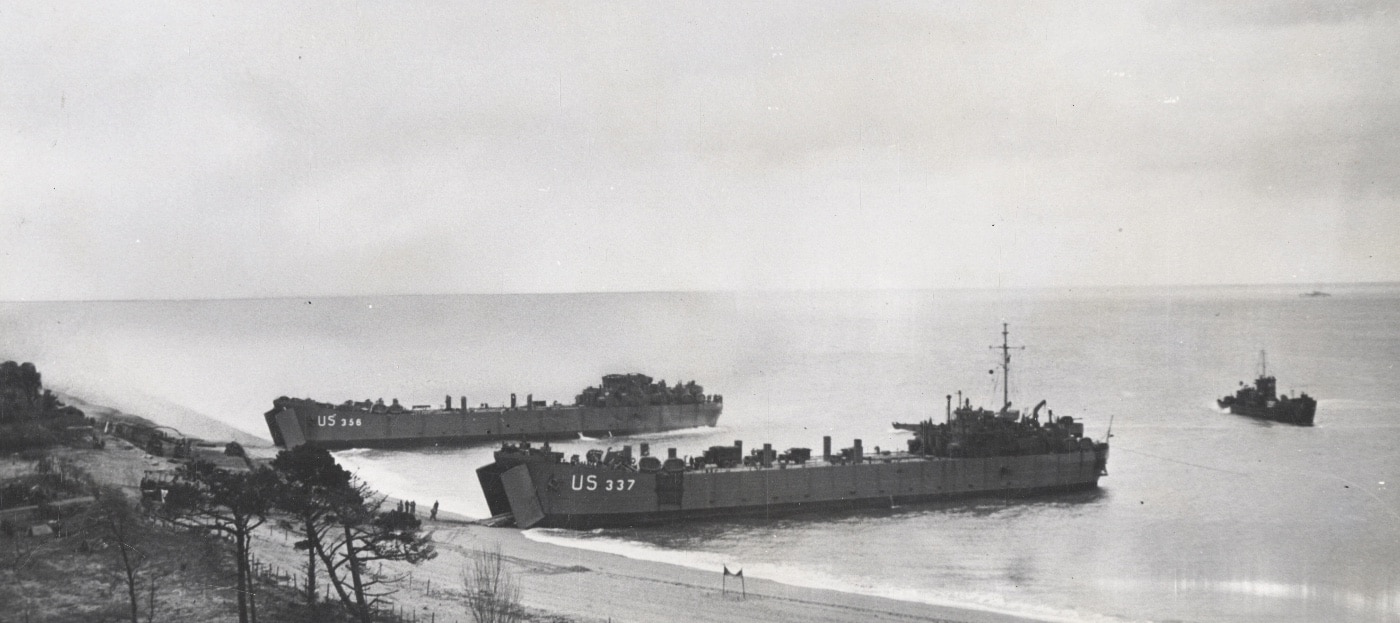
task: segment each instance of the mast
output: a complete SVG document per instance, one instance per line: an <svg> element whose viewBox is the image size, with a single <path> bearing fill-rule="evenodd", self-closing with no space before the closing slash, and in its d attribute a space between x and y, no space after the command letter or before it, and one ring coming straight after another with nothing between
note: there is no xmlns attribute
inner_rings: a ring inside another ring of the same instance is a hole
<svg viewBox="0 0 1400 623"><path fill-rule="evenodd" d="M1259 376L1262 378L1267 376L1267 366L1266 351L1261 348L1260 355L1260 372Z"/></svg>
<svg viewBox="0 0 1400 623"><path fill-rule="evenodd" d="M1009 354L1011 350L1024 350L1025 346L1009 347L1009 337L1008 323L1003 323L1003 344L1000 346L992 346L988 348L1001 350L1003 354L1003 360L1001 364L1003 372L1003 403L998 412L1005 412L1009 403L1009 374L1010 356Z"/></svg>

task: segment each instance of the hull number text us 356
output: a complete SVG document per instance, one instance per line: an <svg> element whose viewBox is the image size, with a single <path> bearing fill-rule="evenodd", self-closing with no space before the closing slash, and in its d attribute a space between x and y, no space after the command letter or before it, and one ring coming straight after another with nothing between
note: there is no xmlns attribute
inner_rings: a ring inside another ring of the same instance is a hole
<svg viewBox="0 0 1400 623"><path fill-rule="evenodd" d="M338 426L345 427L354 427L362 425L362 418L354 417L339 416L332 414L333 415L318 416L316 421L318 426L323 427L334 427Z"/></svg>

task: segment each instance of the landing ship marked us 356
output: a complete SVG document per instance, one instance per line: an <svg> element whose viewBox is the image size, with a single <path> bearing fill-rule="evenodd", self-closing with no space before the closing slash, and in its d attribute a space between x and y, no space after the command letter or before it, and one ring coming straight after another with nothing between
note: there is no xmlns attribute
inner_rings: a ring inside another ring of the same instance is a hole
<svg viewBox="0 0 1400 623"><path fill-rule="evenodd" d="M277 398L265 418L276 445L290 448L306 443L331 449L359 447L404 447L516 439L557 439L656 432L715 425L723 408L722 396L705 394L702 386L691 382L670 387L643 374L605 375L600 386L583 389L572 405L549 404L527 395L525 404L520 406L512 393L509 405L468 407L464 396L458 409L449 395L441 409L425 405L404 408L396 399L389 405L368 400L334 405L307 399Z"/></svg>

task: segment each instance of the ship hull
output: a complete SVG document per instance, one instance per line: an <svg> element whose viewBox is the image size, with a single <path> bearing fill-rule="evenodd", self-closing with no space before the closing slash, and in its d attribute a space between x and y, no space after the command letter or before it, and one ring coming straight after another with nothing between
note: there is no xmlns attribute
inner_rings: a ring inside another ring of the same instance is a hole
<svg viewBox="0 0 1400 623"><path fill-rule="evenodd" d="M585 529L736 517L775 517L814 512L881 508L959 498L1031 496L1096 488L1107 461L1107 446L1058 454L977 458L942 458L914 457L849 464L814 463L802 466L697 470L672 474L632 472L571 463L523 462L513 465L499 461L477 470L493 514L512 513L517 526Z"/></svg>
<svg viewBox="0 0 1400 623"><path fill-rule="evenodd" d="M1315 403L1284 406L1278 405L1270 407L1253 406L1237 404L1221 404L1222 407L1227 407L1232 414L1240 415L1300 426L1313 426L1316 407Z"/></svg>
<svg viewBox="0 0 1400 623"><path fill-rule="evenodd" d="M416 410L397 413L376 413L358 410L341 410L317 403L306 401L275 408L264 415L275 444L287 448L308 444L329 449L368 447L398 448L527 439L538 440L648 433L715 425L722 411L722 402L628 407L549 407L512 409Z"/></svg>

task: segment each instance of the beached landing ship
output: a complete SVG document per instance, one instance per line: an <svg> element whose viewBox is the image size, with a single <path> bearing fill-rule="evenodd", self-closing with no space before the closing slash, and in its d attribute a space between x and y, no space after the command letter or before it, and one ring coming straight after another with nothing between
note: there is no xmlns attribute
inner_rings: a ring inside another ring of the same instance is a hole
<svg viewBox="0 0 1400 623"><path fill-rule="evenodd" d="M1262 350L1260 356L1260 373L1252 387L1240 382L1240 387L1233 396L1226 396L1217 400L1218 407L1229 409L1231 413L1302 426L1313 426L1316 408L1316 400L1305 393L1300 393L1298 397L1276 396L1276 378L1267 374L1267 362L1265 354Z"/></svg>
<svg viewBox="0 0 1400 623"><path fill-rule="evenodd" d="M965 403L955 410L949 396L944 423L918 423L907 452L867 451L859 440L833 454L830 437L825 437L819 458L805 447L779 452L768 443L744 456L742 441L730 446L713 446L697 457L681 458L670 448L665 459L651 455L645 443L635 459L630 446L614 451L591 450L581 459L527 443L503 445L491 463L476 470L491 512L500 523L508 519L520 528L554 527L581 529L739 516L773 516L823 510L881 507L967 496L1011 496L1095 488L1106 471L1109 445L1083 436L1083 425L1068 417L1042 423L1037 419L973 408Z"/></svg>
<svg viewBox="0 0 1400 623"><path fill-rule="evenodd" d="M395 399L387 406L382 400L329 404L307 399L280 397L264 416L276 445L291 448L305 443L331 449L361 447L403 447L516 439L555 439L647 433L715 425L722 411L722 396L704 393L703 387L692 382L671 387L642 374L605 375L600 386L587 388L577 395L573 405L548 404L529 395L521 406L513 393L509 405L468 407L466 396L460 399L461 408L454 408L452 397L447 395L443 408L421 405L405 408Z"/></svg>

